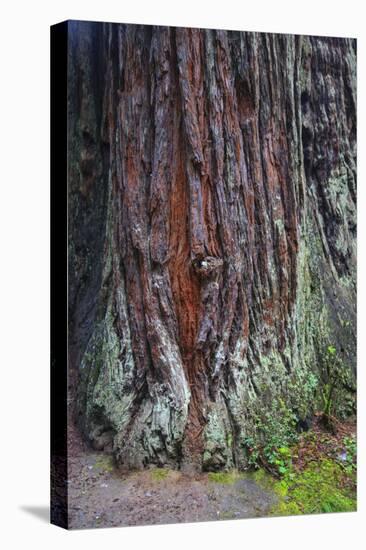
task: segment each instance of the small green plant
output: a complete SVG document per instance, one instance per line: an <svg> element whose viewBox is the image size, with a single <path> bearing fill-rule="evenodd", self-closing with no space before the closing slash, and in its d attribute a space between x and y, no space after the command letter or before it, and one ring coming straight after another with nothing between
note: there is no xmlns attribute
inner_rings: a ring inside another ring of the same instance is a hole
<svg viewBox="0 0 366 550"><path fill-rule="evenodd" d="M282 476L289 471L291 464L291 452L289 446L295 443L299 439L296 430L297 417L292 411L288 409L283 401L280 398L277 403L270 412L264 412L261 417L258 414L256 425L256 432L255 436L249 436L245 438L243 442L246 448L248 463L256 468L263 466L272 473L278 476Z"/></svg>
<svg viewBox="0 0 366 550"><path fill-rule="evenodd" d="M346 437L343 439L343 443L346 449L347 453L350 457L352 459L352 463L356 461L357 448L357 445L355 437Z"/></svg>
<svg viewBox="0 0 366 550"><path fill-rule="evenodd" d="M243 442L247 450L248 456L248 464L257 468L259 467L259 458L260 452L258 447L253 437L248 437L244 438Z"/></svg>
<svg viewBox="0 0 366 550"><path fill-rule="evenodd" d="M345 457L342 456L341 465L346 473L350 476L354 474L357 468L357 445L355 437L346 437L343 439L343 443L345 450Z"/></svg>
<svg viewBox="0 0 366 550"><path fill-rule="evenodd" d="M289 472L292 463L291 456L291 450L287 447L280 447L277 451L276 465L277 465L279 473L283 475L284 475Z"/></svg>
<svg viewBox="0 0 366 550"><path fill-rule="evenodd" d="M304 383L304 390L307 395L313 396L319 382L317 377L314 373L310 372L311 373L308 373L307 377Z"/></svg>
<svg viewBox="0 0 366 550"><path fill-rule="evenodd" d="M291 450L287 447L281 447L277 448L269 447L264 447L264 454L268 462L276 472L282 476L288 473L291 467Z"/></svg>

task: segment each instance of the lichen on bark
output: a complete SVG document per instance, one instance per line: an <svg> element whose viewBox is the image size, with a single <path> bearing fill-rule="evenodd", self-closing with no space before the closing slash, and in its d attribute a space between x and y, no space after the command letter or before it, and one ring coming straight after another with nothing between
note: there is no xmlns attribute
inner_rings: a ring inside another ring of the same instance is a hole
<svg viewBox="0 0 366 550"><path fill-rule="evenodd" d="M350 39L99 23L69 22L69 108L69 363L77 388L77 418L87 439L98 449L112 448L119 465L137 469L150 464L211 469L245 468L248 464L248 439L266 437L257 420L270 414L281 424L289 413L301 421L313 413L325 381L323 363L327 346L335 345L345 374L337 405L341 414L346 410L341 400L354 399L356 368L356 83L356 42Z"/></svg>

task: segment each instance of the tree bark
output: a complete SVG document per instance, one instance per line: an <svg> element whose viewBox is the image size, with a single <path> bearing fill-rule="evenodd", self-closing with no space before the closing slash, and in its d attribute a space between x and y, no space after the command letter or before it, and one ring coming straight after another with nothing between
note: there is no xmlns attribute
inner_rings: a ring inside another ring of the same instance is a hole
<svg viewBox="0 0 366 550"><path fill-rule="evenodd" d="M247 466L253 441L265 445L268 424L281 431L291 417L302 423L316 408L325 379L324 360L328 346L335 346L342 365L336 412L345 415L354 407L356 315L356 42L350 39L113 24L70 22L69 27L69 367L78 390L77 415L85 435L97 449L112 448L119 464L133 469L152 464L213 469Z"/></svg>

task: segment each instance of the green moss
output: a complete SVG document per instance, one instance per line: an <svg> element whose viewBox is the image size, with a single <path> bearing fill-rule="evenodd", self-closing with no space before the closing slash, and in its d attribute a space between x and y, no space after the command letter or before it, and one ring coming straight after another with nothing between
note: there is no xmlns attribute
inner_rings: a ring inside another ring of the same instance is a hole
<svg viewBox="0 0 366 550"><path fill-rule="evenodd" d="M102 455L95 463L95 468L99 469L105 472L112 472L114 468L114 466L113 457L108 455Z"/></svg>
<svg viewBox="0 0 366 550"><path fill-rule="evenodd" d="M282 498L287 496L287 492L288 488L286 483L282 480L278 481L263 469L257 469L252 475L253 480L264 489L270 492L274 492L278 497Z"/></svg>
<svg viewBox="0 0 366 550"><path fill-rule="evenodd" d="M343 487L343 483L345 474L340 465L332 460L324 459L318 462L310 464L306 469L301 472L292 471L279 481L267 474L264 470L260 470L254 474L255 480L264 488L273 490L280 498L278 503L271 509L271 515L290 515L335 512L342 512L355 511L357 507L356 495L348 489Z"/></svg>
<svg viewBox="0 0 366 550"><path fill-rule="evenodd" d="M282 516L299 515L303 514L303 513L297 503L293 501L285 502L286 501L282 501L272 510L272 514Z"/></svg>
<svg viewBox="0 0 366 550"><path fill-rule="evenodd" d="M224 472L210 472L208 473L208 477L209 481L222 484L232 484L234 483L243 477L237 470L230 470L232 471Z"/></svg>
<svg viewBox="0 0 366 550"><path fill-rule="evenodd" d="M256 482L265 488L269 483L272 487L272 478L268 475L264 469L258 469L253 473L253 477Z"/></svg>
<svg viewBox="0 0 366 550"><path fill-rule="evenodd" d="M169 474L169 470L166 468L155 468L151 470L151 475L152 479L156 481L160 481L166 479Z"/></svg>

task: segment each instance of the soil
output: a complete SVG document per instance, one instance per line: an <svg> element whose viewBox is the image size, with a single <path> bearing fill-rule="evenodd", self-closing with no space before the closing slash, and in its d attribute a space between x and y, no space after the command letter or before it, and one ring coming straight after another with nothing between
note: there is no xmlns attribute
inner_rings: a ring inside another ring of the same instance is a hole
<svg viewBox="0 0 366 550"><path fill-rule="evenodd" d="M260 517L267 515L277 500L276 495L263 489L251 478L250 474L234 477L228 484L210 480L207 473L193 473L159 469L124 473L115 468L112 456L89 449L82 443L74 427L69 434L69 474L68 478L69 496L69 525L70 529L161 524Z"/></svg>

